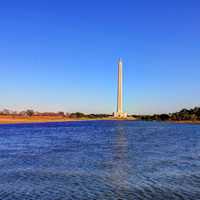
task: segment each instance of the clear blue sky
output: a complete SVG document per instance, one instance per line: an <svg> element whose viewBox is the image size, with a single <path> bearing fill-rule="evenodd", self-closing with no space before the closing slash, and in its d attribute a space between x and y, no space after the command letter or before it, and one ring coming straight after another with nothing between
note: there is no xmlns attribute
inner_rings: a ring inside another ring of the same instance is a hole
<svg viewBox="0 0 200 200"><path fill-rule="evenodd" d="M184 107L188 108L200 105L200 1L196 0L142 0L138 1L132 0L103 0L99 1L79 0L34 0L30 1L24 0L1 1L0 11L0 109L6 108L18 110L30 108L42 111L57 111L61 110L71 112L78 111L90 113L110 113L115 111L116 103L117 59L122 56L124 62L124 108L130 113L158 113L175 111Z"/></svg>

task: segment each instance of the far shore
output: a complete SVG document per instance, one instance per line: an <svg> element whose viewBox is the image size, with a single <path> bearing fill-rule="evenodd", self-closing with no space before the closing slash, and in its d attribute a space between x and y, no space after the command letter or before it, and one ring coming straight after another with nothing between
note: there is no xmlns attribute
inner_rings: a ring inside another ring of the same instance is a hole
<svg viewBox="0 0 200 200"><path fill-rule="evenodd" d="M0 124L14 124L31 123L41 123L58 122L63 122L80 121L86 121L103 120L135 120L134 118L118 119L114 118L114 117L96 118L89 118L85 117L77 118L73 118L57 116L22 116L4 115L0 115Z"/></svg>
<svg viewBox="0 0 200 200"><path fill-rule="evenodd" d="M79 121L83 121L108 120L131 120L129 121L141 120L136 118L130 117L123 119L119 119L112 117L93 118L84 117L78 118L73 118L58 116L24 116L6 115L0 115L0 124L12 124L37 123L41 123L60 122L68 122ZM194 120L196 121L188 120L179 120L181 121L173 120L172 120L161 121L163 122L167 122L183 124L200 124L200 120ZM152 121L150 120L143 120L146 121ZM154 119L153 121L155 121ZM158 119L157 121L159 121Z"/></svg>

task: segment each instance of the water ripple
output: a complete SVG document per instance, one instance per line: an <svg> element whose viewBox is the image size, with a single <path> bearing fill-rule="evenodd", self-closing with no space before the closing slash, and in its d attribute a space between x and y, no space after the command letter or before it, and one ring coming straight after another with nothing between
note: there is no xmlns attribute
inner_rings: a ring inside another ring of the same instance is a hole
<svg viewBox="0 0 200 200"><path fill-rule="evenodd" d="M127 200L200 200L200 175L199 171L200 165L200 126L191 125L149 122L104 121L92 122L77 122L25 125L0 125L0 200L81 200L114 200L118 199Z"/></svg>

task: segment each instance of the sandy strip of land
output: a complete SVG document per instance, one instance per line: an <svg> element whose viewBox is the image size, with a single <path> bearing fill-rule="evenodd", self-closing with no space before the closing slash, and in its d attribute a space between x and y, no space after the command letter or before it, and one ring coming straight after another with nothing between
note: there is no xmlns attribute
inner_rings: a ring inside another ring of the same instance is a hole
<svg viewBox="0 0 200 200"><path fill-rule="evenodd" d="M58 116L30 116L32 117L24 116L5 115L0 115L0 124L11 124L30 123L38 123L57 122L62 122L79 121L104 120L138 120L134 118L118 119L112 117L100 118L73 118ZM167 122L185 124L200 124L200 121L183 120L177 121L168 120Z"/></svg>
<svg viewBox="0 0 200 200"><path fill-rule="evenodd" d="M58 122L71 121L75 121L75 119L65 118L54 118L50 117L52 118L46 117L36 117L38 118L34 117L1 117L0 115L0 124L7 124L24 123L38 123L36 122L40 123L45 122L43 123L48 122Z"/></svg>
<svg viewBox="0 0 200 200"><path fill-rule="evenodd" d="M56 122L64 122L77 121L102 120L136 120L136 119L129 117L131 118L121 119L117 119L112 117L100 118L70 118L59 116L33 116L29 117L8 115L0 115L0 124L12 124L29 123L39 123Z"/></svg>
<svg viewBox="0 0 200 200"><path fill-rule="evenodd" d="M28 117L20 116L4 115L0 115L0 124L11 124L28 123L39 123L56 122L64 122L77 121L100 120L115 120L115 119L111 117L103 118L69 118L60 116L54 117L56 116L34 116Z"/></svg>
<svg viewBox="0 0 200 200"><path fill-rule="evenodd" d="M89 120L91 119L81 118L70 118L59 116L34 116L28 117L20 116L4 115L0 115L0 124L8 124L25 123L38 123L55 122L59 122L72 121Z"/></svg>

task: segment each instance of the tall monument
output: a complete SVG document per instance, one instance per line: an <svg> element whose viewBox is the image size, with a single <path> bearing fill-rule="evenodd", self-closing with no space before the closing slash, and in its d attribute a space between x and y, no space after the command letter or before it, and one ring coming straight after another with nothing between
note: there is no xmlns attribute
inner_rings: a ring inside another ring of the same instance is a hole
<svg viewBox="0 0 200 200"><path fill-rule="evenodd" d="M117 99L117 112L114 113L114 117L119 118L125 118L127 117L127 113L124 113L123 110L123 94L122 89L123 89L122 85L123 81L123 73L122 69L123 71L122 67L123 69L123 64L121 59L119 59L118 64L118 84Z"/></svg>

